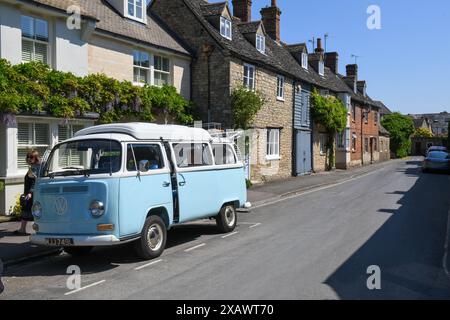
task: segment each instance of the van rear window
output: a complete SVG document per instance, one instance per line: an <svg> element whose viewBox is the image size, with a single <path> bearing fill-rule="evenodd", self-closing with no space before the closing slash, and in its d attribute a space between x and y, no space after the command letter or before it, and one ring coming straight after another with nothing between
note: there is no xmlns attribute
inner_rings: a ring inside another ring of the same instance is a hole
<svg viewBox="0 0 450 320"><path fill-rule="evenodd" d="M213 151L216 165L227 165L236 164L237 160L233 149L230 145L226 144L217 144L213 145Z"/></svg>

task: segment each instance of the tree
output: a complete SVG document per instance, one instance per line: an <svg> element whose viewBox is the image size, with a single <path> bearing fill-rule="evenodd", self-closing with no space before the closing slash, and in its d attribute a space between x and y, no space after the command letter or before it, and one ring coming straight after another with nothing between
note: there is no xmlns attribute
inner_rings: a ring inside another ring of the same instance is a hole
<svg viewBox="0 0 450 320"><path fill-rule="evenodd" d="M388 130L390 134L390 142L391 150L397 157L401 158L405 157L409 155L411 150L411 142L410 137L414 134L415 130L413 120L409 117L401 114L397 112L384 116L382 120L382 126Z"/></svg>
<svg viewBox="0 0 450 320"><path fill-rule="evenodd" d="M231 101L234 124L236 129L248 129L254 119L254 118L261 108L264 105L265 101L260 92L256 91L251 91L244 87L237 87L233 92L231 96Z"/></svg>
<svg viewBox="0 0 450 320"><path fill-rule="evenodd" d="M419 128L415 130L414 137L421 138L432 138L434 136L432 132L427 128Z"/></svg>
<svg viewBox="0 0 450 320"><path fill-rule="evenodd" d="M321 125L325 128L327 135L326 151L328 160L326 166L328 171L331 171L335 165L335 138L337 133L341 133L345 128L347 123L347 110L343 103L340 100L333 96L322 96L314 89L311 99L312 104L311 113L313 121Z"/></svg>

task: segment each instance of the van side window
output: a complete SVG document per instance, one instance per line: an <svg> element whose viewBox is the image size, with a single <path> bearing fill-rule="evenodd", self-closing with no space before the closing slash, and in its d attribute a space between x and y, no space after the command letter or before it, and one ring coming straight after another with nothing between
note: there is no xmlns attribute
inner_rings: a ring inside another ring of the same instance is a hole
<svg viewBox="0 0 450 320"><path fill-rule="evenodd" d="M225 165L236 164L237 162L234 152L233 148L230 145L226 144L216 144L214 145L213 146L213 151L216 165Z"/></svg>
<svg viewBox="0 0 450 320"><path fill-rule="evenodd" d="M142 161L146 162L149 170L156 170L164 168L162 153L159 145L151 144L129 144L127 147L127 171L132 172L136 172L136 167L139 168L139 163ZM133 151L136 159L136 163L134 162ZM134 149L132 151L131 145Z"/></svg>
<svg viewBox="0 0 450 320"><path fill-rule="evenodd" d="M212 159L212 155L210 151L208 143L181 143L179 144L173 144L173 147L176 159L177 165L180 168L198 167L205 166L209 166L213 164Z"/></svg>

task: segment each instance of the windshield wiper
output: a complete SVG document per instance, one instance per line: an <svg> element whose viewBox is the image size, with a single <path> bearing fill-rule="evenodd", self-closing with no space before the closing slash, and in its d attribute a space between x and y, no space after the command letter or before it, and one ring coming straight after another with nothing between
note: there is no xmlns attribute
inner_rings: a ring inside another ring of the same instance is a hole
<svg viewBox="0 0 450 320"><path fill-rule="evenodd" d="M68 171L60 172L52 172L51 175L53 176L57 175L59 176L63 176L78 175L82 175L86 177L89 177L90 175L90 170L87 170L74 167L66 167L61 169L66 170Z"/></svg>

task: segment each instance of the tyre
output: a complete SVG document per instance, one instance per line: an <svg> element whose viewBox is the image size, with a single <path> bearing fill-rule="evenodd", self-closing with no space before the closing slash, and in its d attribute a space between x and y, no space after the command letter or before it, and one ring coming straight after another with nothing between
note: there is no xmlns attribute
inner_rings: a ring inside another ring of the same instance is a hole
<svg viewBox="0 0 450 320"><path fill-rule="evenodd" d="M227 233L232 232L236 228L237 222L237 214L235 206L231 204L228 204L223 206L219 214L217 215L216 220L217 225L219 229L222 233Z"/></svg>
<svg viewBox="0 0 450 320"><path fill-rule="evenodd" d="M149 216L146 221L143 228L140 239L135 242L134 247L136 252L139 257L145 260L150 260L158 257L162 254L164 250L166 245L167 233L166 226L162 219L158 216Z"/></svg>
<svg viewBox="0 0 450 320"><path fill-rule="evenodd" d="M64 247L64 251L68 254L72 256L77 257L85 256L89 254L90 254L93 249L93 247L87 246L85 247Z"/></svg>

